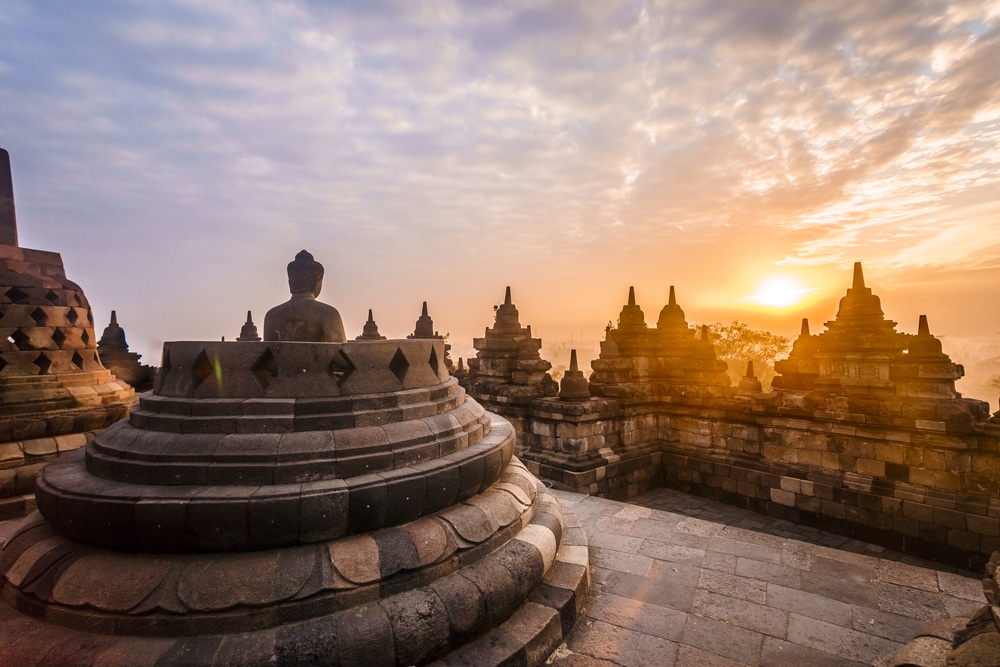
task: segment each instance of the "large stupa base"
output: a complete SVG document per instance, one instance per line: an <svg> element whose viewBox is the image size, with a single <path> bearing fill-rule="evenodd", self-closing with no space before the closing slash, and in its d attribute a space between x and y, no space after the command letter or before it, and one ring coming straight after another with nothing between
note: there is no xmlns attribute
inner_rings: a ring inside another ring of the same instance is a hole
<svg viewBox="0 0 1000 667"><path fill-rule="evenodd" d="M542 664L579 617L589 583L586 537L579 525L513 455L514 427L469 399L444 367L442 341L409 340L335 344L285 343L167 343L157 389L142 396L139 408L84 447L51 463L37 475L38 512L25 519L0 552L4 604L0 616L0 665L418 665L440 660L453 665Z"/></svg>

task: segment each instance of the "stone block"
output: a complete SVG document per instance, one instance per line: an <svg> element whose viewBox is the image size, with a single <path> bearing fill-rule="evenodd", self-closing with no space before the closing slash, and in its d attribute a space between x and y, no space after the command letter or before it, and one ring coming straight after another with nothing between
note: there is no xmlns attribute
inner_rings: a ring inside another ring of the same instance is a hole
<svg viewBox="0 0 1000 667"><path fill-rule="evenodd" d="M795 507L796 494L792 492L776 488L770 488L770 499L774 502L789 507Z"/></svg>
<svg viewBox="0 0 1000 667"><path fill-rule="evenodd" d="M300 500L301 514L299 526L299 540L305 543L309 543L332 539L342 536L347 532L349 508L349 493L346 483L341 480L332 480L325 482L302 483Z"/></svg>
<svg viewBox="0 0 1000 667"><path fill-rule="evenodd" d="M395 644L396 664L407 665L423 664L435 656L435 651L448 640L450 631L447 609L436 593L430 589L422 588L401 593L382 600L379 604L384 610L391 626Z"/></svg>
<svg viewBox="0 0 1000 667"><path fill-rule="evenodd" d="M24 454L20 442L15 441L13 442L5 442L0 445L0 467L15 465L19 465L24 459Z"/></svg>
<svg viewBox="0 0 1000 667"><path fill-rule="evenodd" d="M248 515L248 532L251 548L260 549L292 544L298 541L300 532L299 521L301 514L299 485L290 485L289 495L278 497L269 497L259 493L251 497L247 507Z"/></svg>
<svg viewBox="0 0 1000 667"><path fill-rule="evenodd" d="M386 485L382 478L374 474L354 476L346 480L349 493L348 531L352 533L360 533L372 531L382 527L385 523L389 502Z"/></svg>
<svg viewBox="0 0 1000 667"><path fill-rule="evenodd" d="M885 462L877 460L862 458L856 460L855 469L858 474L868 475L874 477L880 477L885 476Z"/></svg>
<svg viewBox="0 0 1000 667"><path fill-rule="evenodd" d="M426 513L426 480L425 475L419 473L413 468L402 468L377 474L385 480L388 502L386 512L386 525L399 525L416 519Z"/></svg>
<svg viewBox="0 0 1000 667"><path fill-rule="evenodd" d="M55 438L40 438L21 441L22 447L25 456L42 456L53 455L58 452L58 446Z"/></svg>
<svg viewBox="0 0 1000 667"><path fill-rule="evenodd" d="M979 553L980 549L980 539L979 535L964 530L956 529L949 529L947 536L947 544L951 547L975 553Z"/></svg>
<svg viewBox="0 0 1000 667"><path fill-rule="evenodd" d="M965 530L967 526L965 513L953 510L941 508L934 508L934 523L948 528Z"/></svg>
<svg viewBox="0 0 1000 667"><path fill-rule="evenodd" d="M966 515L966 520L968 531L981 535L992 536L1000 536L1000 520L970 513Z"/></svg>

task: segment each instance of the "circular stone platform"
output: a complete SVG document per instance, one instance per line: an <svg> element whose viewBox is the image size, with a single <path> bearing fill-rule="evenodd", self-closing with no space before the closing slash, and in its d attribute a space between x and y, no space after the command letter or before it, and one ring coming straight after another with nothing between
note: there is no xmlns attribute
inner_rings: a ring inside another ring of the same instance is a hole
<svg viewBox="0 0 1000 667"><path fill-rule="evenodd" d="M21 613L0 615L4 637L17 637L0 647L0 664L423 664L436 659L467 664L540 664L574 624L588 584L586 539L578 525L513 456L514 431L508 422L484 410L448 376L440 339L342 343L166 343L159 382L128 419L106 430L83 451L65 456L40 471L36 496L40 513L28 516L0 553L4 600Z"/></svg>

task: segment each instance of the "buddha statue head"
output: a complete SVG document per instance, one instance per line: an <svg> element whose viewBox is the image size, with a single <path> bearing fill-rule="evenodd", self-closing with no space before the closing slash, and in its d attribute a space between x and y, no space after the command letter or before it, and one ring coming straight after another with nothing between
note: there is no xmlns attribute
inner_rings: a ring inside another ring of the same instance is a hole
<svg viewBox="0 0 1000 667"><path fill-rule="evenodd" d="M310 294L315 297L320 294L324 272L323 265L313 259L313 255L306 250L302 250L296 255L294 260L287 265L287 272L290 292L294 295L299 294Z"/></svg>

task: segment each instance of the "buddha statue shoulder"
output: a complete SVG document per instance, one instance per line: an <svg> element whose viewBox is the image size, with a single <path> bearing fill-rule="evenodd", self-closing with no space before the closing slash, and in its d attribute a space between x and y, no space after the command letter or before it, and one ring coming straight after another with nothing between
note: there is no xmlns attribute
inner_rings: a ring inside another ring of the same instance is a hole
<svg viewBox="0 0 1000 667"><path fill-rule="evenodd" d="M272 308L264 315L264 341L327 342L346 342L346 336L341 316L335 308L316 300L322 289L324 268L309 252L303 250L286 266L291 297L288 301Z"/></svg>

